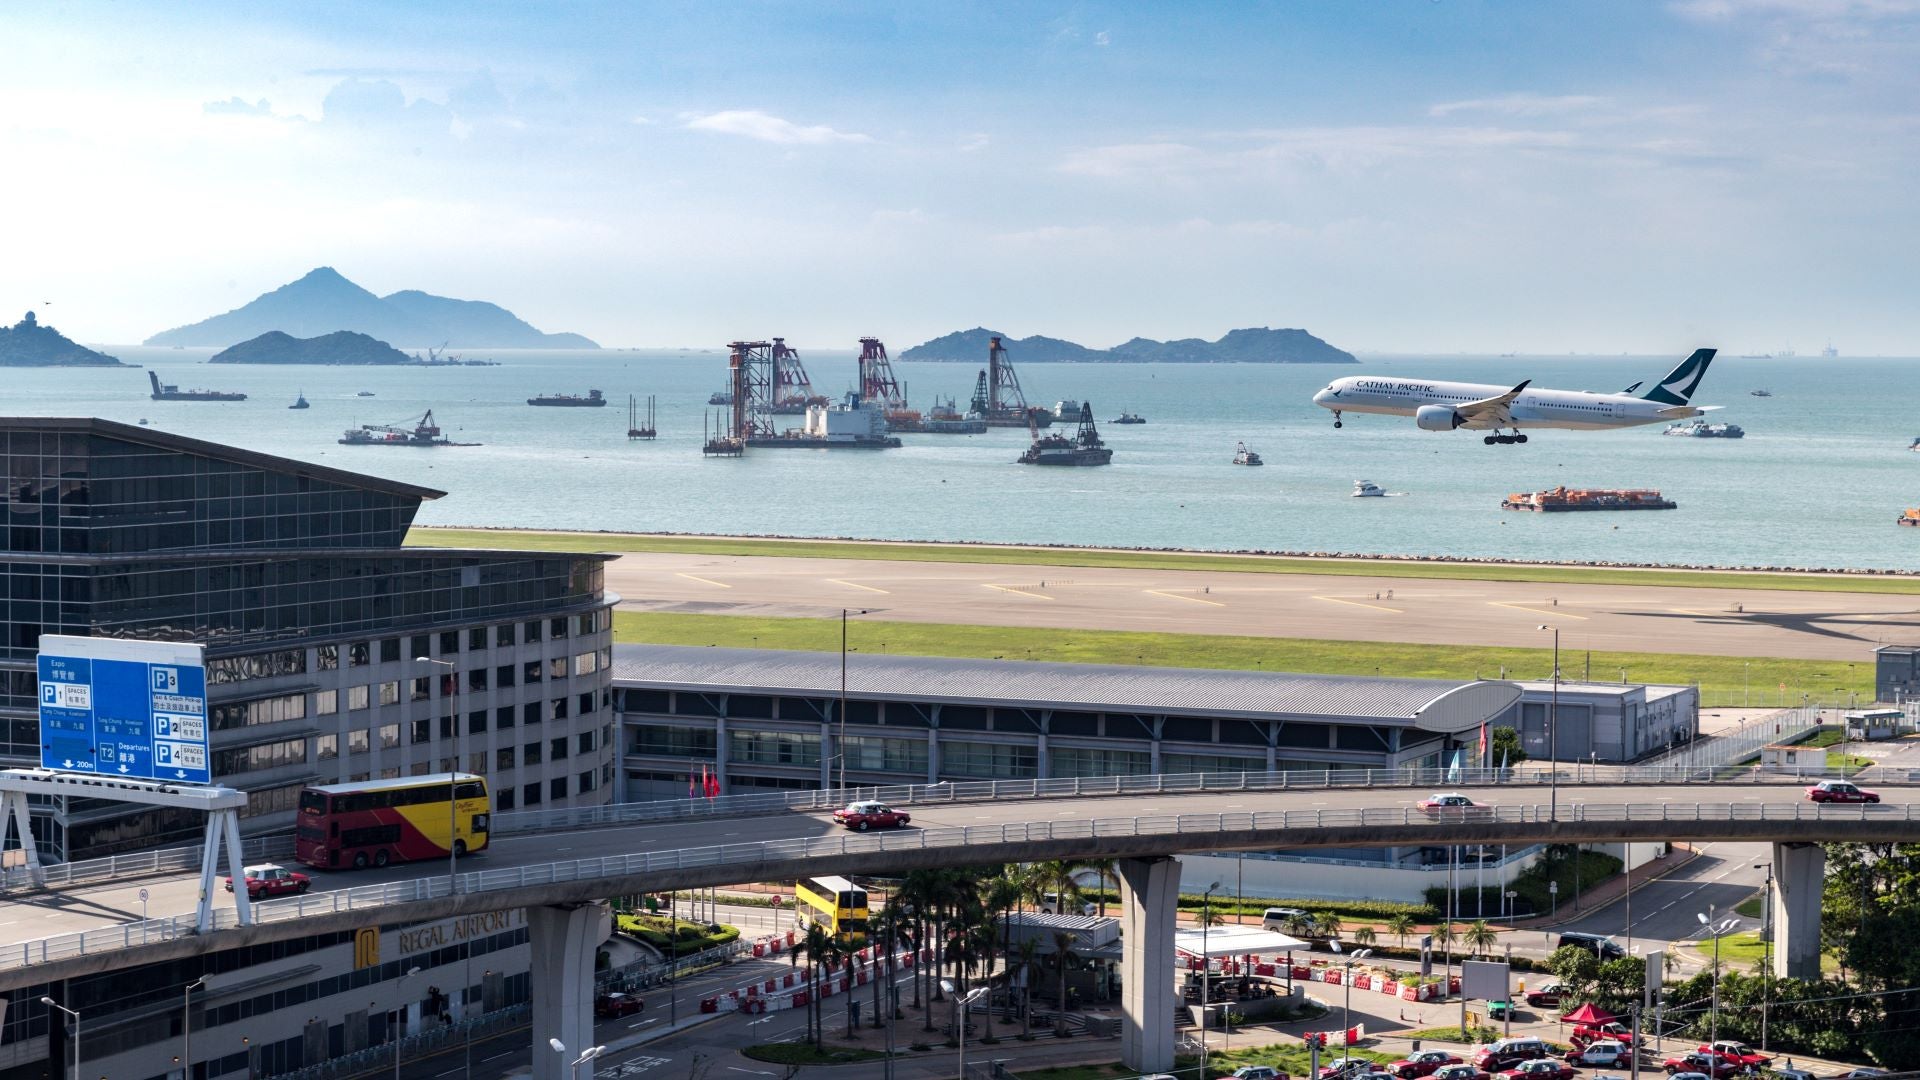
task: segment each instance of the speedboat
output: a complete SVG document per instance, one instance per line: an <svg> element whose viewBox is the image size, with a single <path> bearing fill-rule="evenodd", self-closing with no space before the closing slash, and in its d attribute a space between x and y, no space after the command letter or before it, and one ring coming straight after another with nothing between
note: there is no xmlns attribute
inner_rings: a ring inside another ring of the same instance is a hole
<svg viewBox="0 0 1920 1080"><path fill-rule="evenodd" d="M1233 459L1233 464L1249 466L1259 466L1264 464L1259 454L1245 446L1244 442L1238 442L1236 446L1236 452Z"/></svg>
<svg viewBox="0 0 1920 1080"><path fill-rule="evenodd" d="M1387 494L1385 490L1373 482L1365 480L1355 480L1352 497L1383 497Z"/></svg>

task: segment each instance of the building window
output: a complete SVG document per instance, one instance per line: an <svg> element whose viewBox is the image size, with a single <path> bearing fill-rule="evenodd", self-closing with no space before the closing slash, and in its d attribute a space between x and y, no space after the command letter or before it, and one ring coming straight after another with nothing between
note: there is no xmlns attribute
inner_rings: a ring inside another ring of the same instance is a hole
<svg viewBox="0 0 1920 1080"><path fill-rule="evenodd" d="M551 719L559 720L568 718L569 708L568 699L563 697L555 699L551 702Z"/></svg>
<svg viewBox="0 0 1920 1080"><path fill-rule="evenodd" d="M540 642L543 638L543 623L539 620L532 620L523 624L524 634L524 640L528 643Z"/></svg>
<svg viewBox="0 0 1920 1080"><path fill-rule="evenodd" d="M214 703L209 710L212 730L230 730L259 725L306 718L306 698L304 694L294 694L243 702Z"/></svg>
<svg viewBox="0 0 1920 1080"><path fill-rule="evenodd" d="M524 744L522 748L522 760L524 764L533 765L542 763L544 759L543 748L542 744L536 741Z"/></svg>
<svg viewBox="0 0 1920 1080"><path fill-rule="evenodd" d="M395 705L400 701L399 681L384 681L379 684L379 703L383 706Z"/></svg>
<svg viewBox="0 0 1920 1080"><path fill-rule="evenodd" d="M472 627L467 630L467 647L469 651L479 651L487 648L487 633L485 627Z"/></svg>
<svg viewBox="0 0 1920 1080"><path fill-rule="evenodd" d="M628 752L635 754L711 759L715 756L716 734L713 729L646 725L629 728ZM924 752L922 772L924 773Z"/></svg>
<svg viewBox="0 0 1920 1080"><path fill-rule="evenodd" d="M513 769L516 764L516 752L514 747L499 747L495 752L495 760L496 768L503 771Z"/></svg>
<svg viewBox="0 0 1920 1080"><path fill-rule="evenodd" d="M246 747L215 750L213 756L212 769L213 775L224 777L242 773L266 770L305 763L308 759L308 744L305 737Z"/></svg>
<svg viewBox="0 0 1920 1080"><path fill-rule="evenodd" d="M543 675L543 666L542 662L535 660L526 662L523 667L523 682L529 685L541 683Z"/></svg>
<svg viewBox="0 0 1920 1080"><path fill-rule="evenodd" d="M596 774L590 770L577 775L576 791L581 794L586 794L596 789Z"/></svg>
<svg viewBox="0 0 1920 1080"><path fill-rule="evenodd" d="M821 751L818 734L760 731L729 731L728 760L734 762L771 765L814 766L819 764Z"/></svg>
<svg viewBox="0 0 1920 1080"><path fill-rule="evenodd" d="M557 680L567 677L567 659L563 657L555 657L548 661L548 674L549 678Z"/></svg>
<svg viewBox="0 0 1920 1080"><path fill-rule="evenodd" d="M400 775L399 766L380 769L379 776L380 779L397 779Z"/></svg>
<svg viewBox="0 0 1920 1080"><path fill-rule="evenodd" d="M426 634L412 635L409 640L408 659L417 659L431 656L431 638Z"/></svg>
<svg viewBox="0 0 1920 1080"><path fill-rule="evenodd" d="M468 713L467 724L468 734L476 734L485 732L488 727L487 721L488 715L487 710L476 710Z"/></svg>
<svg viewBox="0 0 1920 1080"><path fill-rule="evenodd" d="M577 734L577 750L583 754L590 753L594 750L596 732L590 730Z"/></svg>
<svg viewBox="0 0 1920 1080"><path fill-rule="evenodd" d="M439 636L439 651L443 657L457 654L460 650L459 643L459 636L457 631L444 631Z"/></svg>
<svg viewBox="0 0 1920 1080"><path fill-rule="evenodd" d="M943 740L941 744L941 772L955 775L1010 779L1033 778L1037 773L1037 749L1031 746L992 743L950 742Z"/></svg>
<svg viewBox="0 0 1920 1080"><path fill-rule="evenodd" d="M339 655L338 646L334 644L319 645L316 650L316 662L317 670L326 671L337 670L339 662Z"/></svg>
<svg viewBox="0 0 1920 1080"><path fill-rule="evenodd" d="M496 810L500 812L512 811L516 805L516 791L509 787L503 787L494 793Z"/></svg>
<svg viewBox="0 0 1920 1080"><path fill-rule="evenodd" d="M510 647L514 645L514 625L510 623L505 623L494 626L494 641L496 646L503 647Z"/></svg>
<svg viewBox="0 0 1920 1080"><path fill-rule="evenodd" d="M591 714L595 711L595 695L591 692L579 694L577 705L577 714L583 716Z"/></svg>
<svg viewBox="0 0 1920 1080"><path fill-rule="evenodd" d="M325 734L317 737L315 742L316 754L316 760L329 760L336 759L338 755L338 736L334 734Z"/></svg>
<svg viewBox="0 0 1920 1080"><path fill-rule="evenodd" d="M522 803L528 807L540 805L543 801L541 785L537 782L522 786Z"/></svg>
<svg viewBox="0 0 1920 1080"><path fill-rule="evenodd" d="M564 736L550 739L549 750L550 759L556 761L564 759L568 756L568 739Z"/></svg>
<svg viewBox="0 0 1920 1080"><path fill-rule="evenodd" d="M431 695L431 680L426 677L419 677L409 680L409 701L421 701L429 699Z"/></svg>
<svg viewBox="0 0 1920 1080"><path fill-rule="evenodd" d="M349 710L363 710L369 708L370 694L370 687L365 685L348 687L348 704Z"/></svg>
<svg viewBox="0 0 1920 1080"><path fill-rule="evenodd" d="M247 792L247 806L239 812L242 818L275 813L290 812L296 809L303 785L290 785Z"/></svg>
<svg viewBox="0 0 1920 1080"><path fill-rule="evenodd" d="M471 668L467 673L467 688L471 691L480 692L488 690L488 669L481 667Z"/></svg>
<svg viewBox="0 0 1920 1080"><path fill-rule="evenodd" d="M332 715L338 712L338 690L323 690L317 692L315 696L315 715Z"/></svg>
<svg viewBox="0 0 1920 1080"><path fill-rule="evenodd" d="M1143 775L1151 772L1151 753L1144 751L1066 747L1056 746L1050 750L1050 776L1055 777L1085 777L1127 775Z"/></svg>
<svg viewBox="0 0 1920 1080"><path fill-rule="evenodd" d="M369 644L365 642L353 642L348 647L350 667L363 667L369 663Z"/></svg>
<svg viewBox="0 0 1920 1080"><path fill-rule="evenodd" d="M586 652L573 656L573 673L576 677L591 674L597 669L598 656L596 652Z"/></svg>
<svg viewBox="0 0 1920 1080"><path fill-rule="evenodd" d="M565 617L549 619L549 637L553 640L560 640L568 637L568 624Z"/></svg>
<svg viewBox="0 0 1920 1080"><path fill-rule="evenodd" d="M483 751L468 753L465 771L478 775L483 775L487 774L490 759L488 754Z"/></svg>
<svg viewBox="0 0 1920 1080"><path fill-rule="evenodd" d="M513 727L515 723L515 709L511 706L496 708L495 717L496 728L504 729Z"/></svg>
<svg viewBox="0 0 1920 1080"><path fill-rule="evenodd" d="M396 723L382 724L379 729L380 746L387 749L396 748L400 745L400 725Z"/></svg>
<svg viewBox="0 0 1920 1080"><path fill-rule="evenodd" d="M503 665L495 669L495 682L497 687L502 689L514 687L516 683L516 668L512 665Z"/></svg>
<svg viewBox="0 0 1920 1080"><path fill-rule="evenodd" d="M350 754L363 754L369 751L369 730L363 728L350 730L347 734L348 738L348 750Z"/></svg>
<svg viewBox="0 0 1920 1080"><path fill-rule="evenodd" d="M924 778L928 763L928 747L925 739L906 739L860 736L849 736L845 741L848 768L867 771L895 772L910 773Z"/></svg>
<svg viewBox="0 0 1920 1080"><path fill-rule="evenodd" d="M394 663L399 661L401 657L400 639L396 638L381 639L380 646L380 658L382 663Z"/></svg>
<svg viewBox="0 0 1920 1080"><path fill-rule="evenodd" d="M1264 772L1269 768L1265 757L1240 757L1209 755L1198 755L1162 752L1161 772L1167 774L1221 773ZM1056 771L1054 776L1067 775Z"/></svg>
<svg viewBox="0 0 1920 1080"><path fill-rule="evenodd" d="M549 790L551 797L555 800L565 799L567 792L567 781L565 776L552 778L549 782Z"/></svg>

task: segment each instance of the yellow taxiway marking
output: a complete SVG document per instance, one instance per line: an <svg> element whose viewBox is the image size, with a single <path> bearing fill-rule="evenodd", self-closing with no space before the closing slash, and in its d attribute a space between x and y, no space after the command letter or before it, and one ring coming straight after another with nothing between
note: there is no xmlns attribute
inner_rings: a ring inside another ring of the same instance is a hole
<svg viewBox="0 0 1920 1080"><path fill-rule="evenodd" d="M1571 613L1555 608L1537 608L1515 603L1494 601L1488 601L1492 605L1552 617L1559 617L1587 621L1590 617Z"/></svg>
<svg viewBox="0 0 1920 1080"><path fill-rule="evenodd" d="M1056 598L1039 593L1029 591L1019 588L986 583L981 583L984 587L995 590L1049 601L1053 601Z"/></svg>
<svg viewBox="0 0 1920 1080"><path fill-rule="evenodd" d="M889 591L875 587L869 586L854 582L841 579L825 579L829 582L875 593L885 594L889 594Z"/></svg>
<svg viewBox="0 0 1920 1080"><path fill-rule="evenodd" d="M733 586L729 584L692 574L683 572L676 572L676 575L687 579L723 588L732 588Z"/></svg>
<svg viewBox="0 0 1920 1080"><path fill-rule="evenodd" d="M1148 589L1143 592L1153 595L1208 605L1223 607L1228 605L1222 602L1214 601L1201 597L1154 589Z"/></svg>
<svg viewBox="0 0 1920 1080"><path fill-rule="evenodd" d="M1320 595L1315 595L1311 598L1319 600L1341 604L1383 611L1391 613L1403 613L1403 609L1399 609L1376 604L1344 599L1336 597Z"/></svg>

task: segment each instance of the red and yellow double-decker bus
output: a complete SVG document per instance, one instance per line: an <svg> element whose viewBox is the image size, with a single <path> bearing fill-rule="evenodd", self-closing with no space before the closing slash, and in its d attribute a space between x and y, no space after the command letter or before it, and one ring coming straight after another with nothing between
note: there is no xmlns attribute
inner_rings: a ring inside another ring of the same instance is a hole
<svg viewBox="0 0 1920 1080"><path fill-rule="evenodd" d="M457 856L482 850L489 844L490 800L484 776L460 773L452 780L445 774L306 787L301 793L296 826L296 859L319 869L356 868L448 856L449 846Z"/></svg>

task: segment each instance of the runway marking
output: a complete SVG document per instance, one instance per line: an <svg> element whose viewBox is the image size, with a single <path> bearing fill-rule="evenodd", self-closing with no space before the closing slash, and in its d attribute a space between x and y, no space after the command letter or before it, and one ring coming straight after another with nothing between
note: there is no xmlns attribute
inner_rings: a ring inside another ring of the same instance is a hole
<svg viewBox="0 0 1920 1080"><path fill-rule="evenodd" d="M1155 589L1143 590L1148 594L1213 606L1222 607L1227 606L1225 603L1199 597Z"/></svg>
<svg viewBox="0 0 1920 1080"><path fill-rule="evenodd" d="M677 576L718 587L731 589L733 586L729 584L692 574L683 572L675 572Z"/></svg>
<svg viewBox="0 0 1920 1080"><path fill-rule="evenodd" d="M824 579L829 582L879 594L890 594L888 590L869 586L854 582L841 579L831 579Z"/></svg>
<svg viewBox="0 0 1920 1080"><path fill-rule="evenodd" d="M1716 615L1691 609L1681 608L1669 608L1671 612L1703 618L1716 618Z"/></svg>
<svg viewBox="0 0 1920 1080"><path fill-rule="evenodd" d="M1394 613L1404 613L1402 609L1392 608L1377 604L1348 600L1336 597L1320 595L1313 595L1313 599Z"/></svg>
<svg viewBox="0 0 1920 1080"><path fill-rule="evenodd" d="M1517 603L1494 601L1488 601L1490 605L1529 612L1535 614L1554 617L1559 617L1587 621L1590 617L1575 614L1554 608L1536 608Z"/></svg>
<svg viewBox="0 0 1920 1080"><path fill-rule="evenodd" d="M1015 587L998 585L987 583L981 583L983 587L1007 593L1015 594L1050 601L1055 601L1053 597Z"/></svg>

